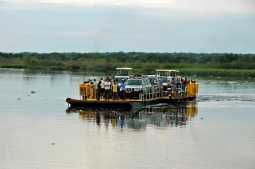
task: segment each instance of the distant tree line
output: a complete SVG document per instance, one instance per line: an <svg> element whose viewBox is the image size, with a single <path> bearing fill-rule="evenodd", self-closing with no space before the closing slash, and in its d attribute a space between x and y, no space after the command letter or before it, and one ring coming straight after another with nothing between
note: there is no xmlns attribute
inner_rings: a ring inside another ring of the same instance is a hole
<svg viewBox="0 0 255 169"><path fill-rule="evenodd" d="M159 68L165 68L170 69L174 68L188 71L195 70L202 72L206 70L244 70L251 72L253 72L255 67L255 54L243 54L221 53L214 53L210 54L202 53L150 53L132 52L124 53L126 52L103 53L31 53L27 52L21 53L0 53L0 67L5 68L17 68L32 69L55 70L85 71L100 71L108 73L113 71L117 67L126 66L133 67L137 72L144 73L150 73Z"/></svg>

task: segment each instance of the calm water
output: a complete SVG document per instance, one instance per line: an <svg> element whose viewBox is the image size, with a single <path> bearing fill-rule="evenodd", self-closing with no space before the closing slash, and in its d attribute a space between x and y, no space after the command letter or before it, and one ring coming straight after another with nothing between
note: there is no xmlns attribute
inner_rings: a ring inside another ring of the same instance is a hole
<svg viewBox="0 0 255 169"><path fill-rule="evenodd" d="M156 106L132 114L128 112L82 111L66 111L67 107L65 101L66 97L79 98L78 84L87 78L82 75L74 75L66 73L54 74L26 73L19 70L6 70L0 69L0 169L103 169L107 168L116 169L171 169L255 169L255 84L250 82L220 81L211 81L199 80L201 88L197 104L189 104L185 106L178 105L160 108Z"/></svg>

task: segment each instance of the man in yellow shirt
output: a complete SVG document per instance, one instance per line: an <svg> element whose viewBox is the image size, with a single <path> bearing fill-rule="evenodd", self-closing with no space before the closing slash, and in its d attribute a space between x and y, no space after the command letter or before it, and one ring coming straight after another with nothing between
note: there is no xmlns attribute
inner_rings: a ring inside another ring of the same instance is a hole
<svg viewBox="0 0 255 169"><path fill-rule="evenodd" d="M118 97L118 86L116 82L115 80L112 86L113 99L117 99Z"/></svg>

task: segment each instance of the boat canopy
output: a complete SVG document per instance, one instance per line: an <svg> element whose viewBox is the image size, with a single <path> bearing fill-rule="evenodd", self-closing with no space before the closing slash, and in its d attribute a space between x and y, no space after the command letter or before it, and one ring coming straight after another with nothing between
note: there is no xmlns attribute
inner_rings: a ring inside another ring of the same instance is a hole
<svg viewBox="0 0 255 169"><path fill-rule="evenodd" d="M132 70L132 68L125 67L123 68L116 68L116 70Z"/></svg>
<svg viewBox="0 0 255 169"><path fill-rule="evenodd" d="M166 77L176 76L176 75L179 71L178 70L170 69L157 69L156 72L157 76L168 76Z"/></svg>
<svg viewBox="0 0 255 169"><path fill-rule="evenodd" d="M122 67L120 68L116 68L117 72L116 71L115 79L128 79L129 77L130 72L132 69L133 68L126 67Z"/></svg>
<svg viewBox="0 0 255 169"><path fill-rule="evenodd" d="M180 72L178 70L170 69L157 69L156 72Z"/></svg>

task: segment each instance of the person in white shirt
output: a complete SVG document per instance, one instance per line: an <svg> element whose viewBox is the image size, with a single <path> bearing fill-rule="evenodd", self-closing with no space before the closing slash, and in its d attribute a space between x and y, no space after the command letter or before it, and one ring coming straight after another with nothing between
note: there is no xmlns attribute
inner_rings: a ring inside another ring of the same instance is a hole
<svg viewBox="0 0 255 169"><path fill-rule="evenodd" d="M100 93L101 91L100 95L103 99L104 98L105 92L105 80L104 82L103 78L101 78L101 85L100 83L101 87L101 90Z"/></svg>
<svg viewBox="0 0 255 169"><path fill-rule="evenodd" d="M111 88L111 82L109 78L108 77L104 83L105 95L105 99L110 99L111 95L111 90L112 86Z"/></svg>

